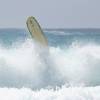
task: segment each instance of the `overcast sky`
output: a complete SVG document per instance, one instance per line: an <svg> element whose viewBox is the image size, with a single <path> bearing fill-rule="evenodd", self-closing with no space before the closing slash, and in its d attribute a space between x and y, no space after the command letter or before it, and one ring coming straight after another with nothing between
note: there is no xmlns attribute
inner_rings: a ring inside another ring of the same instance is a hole
<svg viewBox="0 0 100 100"><path fill-rule="evenodd" d="M27 27L24 25L26 25L25 23L28 16L35 16L38 21L39 21L40 25L44 28L100 28L100 0L0 0L0 28L6 28L11 27L22 28Z"/></svg>

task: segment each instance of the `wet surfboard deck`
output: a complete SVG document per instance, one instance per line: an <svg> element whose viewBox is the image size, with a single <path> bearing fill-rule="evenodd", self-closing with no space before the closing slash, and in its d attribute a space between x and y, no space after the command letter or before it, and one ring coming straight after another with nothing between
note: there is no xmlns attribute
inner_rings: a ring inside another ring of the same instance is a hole
<svg viewBox="0 0 100 100"><path fill-rule="evenodd" d="M48 42L46 36L44 34L42 29L39 24L35 18L36 17L30 16L32 17L28 17L26 24L27 24L27 27L33 39L35 40L40 44L46 46L48 45Z"/></svg>

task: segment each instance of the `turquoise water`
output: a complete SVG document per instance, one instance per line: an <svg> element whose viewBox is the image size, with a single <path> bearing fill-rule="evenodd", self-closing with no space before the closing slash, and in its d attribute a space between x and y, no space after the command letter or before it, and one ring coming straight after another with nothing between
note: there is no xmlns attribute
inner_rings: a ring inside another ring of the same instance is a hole
<svg viewBox="0 0 100 100"><path fill-rule="evenodd" d="M98 43L96 44L100 43L100 30L98 29L53 29L49 30L50 29L44 31L46 36L47 36L49 41L50 45L55 45L53 46L59 45L57 46L66 45L70 45L74 42L76 41L84 44L85 43Z"/></svg>
<svg viewBox="0 0 100 100"><path fill-rule="evenodd" d="M100 100L100 77L99 79L100 73L100 30L98 29L44 29L44 32L49 42L49 46L47 50L47 48L43 48L37 44L34 40L32 40L30 35L27 30L23 29L0 29L0 93L2 98L8 100L7 98L9 98L9 100L12 96L17 100L23 100L21 99L25 98L25 100L67 100ZM8 94L5 98L4 94Z"/></svg>
<svg viewBox="0 0 100 100"><path fill-rule="evenodd" d="M57 46L70 45L74 42L77 41L75 42L84 43L82 44L87 43L94 43L99 44L100 42L100 29L44 29L44 32L49 42L49 45L52 46ZM2 44L8 46L10 45L11 46L14 42L21 41L23 42L24 41L28 38L31 38L28 32L28 30L22 29L0 29L0 40L1 44L4 43Z"/></svg>

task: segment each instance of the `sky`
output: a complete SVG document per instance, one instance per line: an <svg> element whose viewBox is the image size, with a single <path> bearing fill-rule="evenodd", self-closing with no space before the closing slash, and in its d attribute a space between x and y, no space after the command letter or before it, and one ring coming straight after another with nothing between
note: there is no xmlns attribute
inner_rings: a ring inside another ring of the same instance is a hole
<svg viewBox="0 0 100 100"><path fill-rule="evenodd" d="M100 0L0 0L0 28L25 28L26 26L26 21L28 16L34 16L38 21L43 28L100 28Z"/></svg>

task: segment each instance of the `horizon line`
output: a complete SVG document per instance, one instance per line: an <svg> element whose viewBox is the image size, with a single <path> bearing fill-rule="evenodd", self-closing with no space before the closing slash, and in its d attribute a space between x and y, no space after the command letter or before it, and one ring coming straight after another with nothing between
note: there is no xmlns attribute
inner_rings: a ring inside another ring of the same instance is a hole
<svg viewBox="0 0 100 100"><path fill-rule="evenodd" d="M87 28L83 27L75 27L71 28L73 27L69 28L68 27L64 28L41 28L45 30L52 29L100 29L100 28L90 27L85 27ZM27 26L26 28L24 27L20 27L22 28L18 27L0 27L0 29L27 29Z"/></svg>

